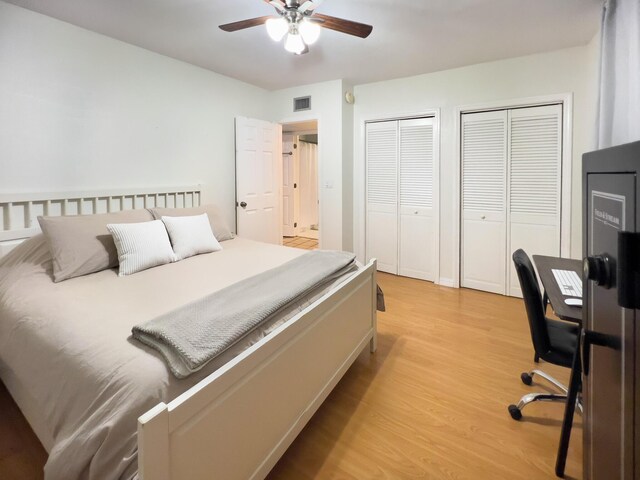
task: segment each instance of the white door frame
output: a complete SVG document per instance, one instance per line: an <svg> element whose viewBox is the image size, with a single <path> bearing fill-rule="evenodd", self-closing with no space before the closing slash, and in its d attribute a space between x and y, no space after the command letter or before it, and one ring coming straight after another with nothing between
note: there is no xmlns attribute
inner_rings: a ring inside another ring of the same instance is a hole
<svg viewBox="0 0 640 480"><path fill-rule="evenodd" d="M453 259L453 285L448 285L456 288L460 288L461 240L461 192L460 188L461 176L461 115L467 113L547 105L562 103L563 127L562 149L561 160L562 164L561 173L561 246L560 251L562 257L569 257L571 250L571 210L572 188L572 173L573 159L572 155L573 93L564 93L515 99L511 99L460 106L454 108L455 133L456 137L455 150L455 163L453 200L454 210L454 252L458 252Z"/></svg>
<svg viewBox="0 0 640 480"><path fill-rule="evenodd" d="M356 238L354 238L354 250L359 260L365 263L366 249L366 124L370 122L403 120L424 117L434 117L434 137L433 196L433 203L435 234L435 278L434 283L440 283L440 142L440 108L423 110L416 112L384 113L359 117L359 138L356 144L360 153L354 156L354 218Z"/></svg>
<svg viewBox="0 0 640 480"><path fill-rule="evenodd" d="M296 185L295 171L296 149L294 148L296 136L292 133L283 133L282 136L282 180L282 205L283 219L286 202L284 201L285 191L285 181L284 177L285 165L287 161L290 161L290 182L292 185ZM290 225L292 236L297 236L296 209L296 188L291 185L290 200L290 221L291 219ZM288 155L284 148L285 142L286 144L285 136L291 136L291 155ZM283 236L289 236L286 228L286 224L283 220Z"/></svg>
<svg viewBox="0 0 640 480"><path fill-rule="evenodd" d="M322 188L324 177L322 165L320 161L323 140L321 116L318 114L311 113L306 115L298 115L284 118L277 122L279 125L301 123L311 121L315 121L316 123L318 139L318 146L317 156L318 158L317 177L318 187L317 185L319 207L318 212L319 223L318 246L319 250L323 248L324 238L323 232L324 208L324 192ZM297 131L295 135L300 135Z"/></svg>

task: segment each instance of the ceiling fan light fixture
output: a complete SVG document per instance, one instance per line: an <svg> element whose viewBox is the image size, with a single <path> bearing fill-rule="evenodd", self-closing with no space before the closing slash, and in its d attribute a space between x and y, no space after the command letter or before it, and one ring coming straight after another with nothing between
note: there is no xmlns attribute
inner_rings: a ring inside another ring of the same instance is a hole
<svg viewBox="0 0 640 480"><path fill-rule="evenodd" d="M269 35L271 39L277 42L281 40L289 30L289 26L287 21L282 17L278 18L271 18L266 21L266 28Z"/></svg>
<svg viewBox="0 0 640 480"><path fill-rule="evenodd" d="M323 0L262 0L276 9L277 16L262 16L220 25L220 29L227 32L233 32L265 24L269 37L278 42L286 36L285 45L286 50L297 55L303 55L309 52L309 45L314 44L319 38L322 27L361 38L367 38L374 28L370 25L318 13L314 10L321 4Z"/></svg>
<svg viewBox="0 0 640 480"><path fill-rule="evenodd" d="M298 29L301 36L303 40L306 45L311 45L315 43L318 39L320 35L321 29L320 25L307 19L303 19L300 23Z"/></svg>
<svg viewBox="0 0 640 480"><path fill-rule="evenodd" d="M305 49L305 45L301 35L296 32L294 33L289 33L285 42L284 46L286 50L292 53L299 54Z"/></svg>

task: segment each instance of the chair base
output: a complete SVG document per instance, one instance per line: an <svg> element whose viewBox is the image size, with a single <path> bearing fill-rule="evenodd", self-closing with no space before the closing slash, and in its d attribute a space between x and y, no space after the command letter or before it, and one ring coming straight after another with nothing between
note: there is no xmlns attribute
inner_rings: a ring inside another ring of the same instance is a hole
<svg viewBox="0 0 640 480"><path fill-rule="evenodd" d="M517 405L513 404L508 406L508 410L511 416L514 420L520 420L522 417L522 411L525 406L531 403L539 401L546 401L550 402L559 401L566 402L568 390L565 386L553 377L538 369L535 369L529 372L525 372L521 374L521 379L524 384L531 385L534 377L536 375L546 380L562 392L562 394L546 393L533 393L525 394L520 400ZM576 406L582 415L583 408L579 399L576 399Z"/></svg>

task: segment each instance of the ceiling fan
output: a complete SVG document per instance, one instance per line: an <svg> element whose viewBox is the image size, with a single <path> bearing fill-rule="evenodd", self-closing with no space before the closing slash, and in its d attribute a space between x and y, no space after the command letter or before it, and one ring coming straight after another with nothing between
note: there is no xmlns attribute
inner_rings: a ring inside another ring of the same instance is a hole
<svg viewBox="0 0 640 480"><path fill-rule="evenodd" d="M262 0L274 7L278 16L264 16L218 26L224 31L231 32L265 24L269 35L274 41L279 41L286 36L285 49L290 52L299 55L309 52L308 46L316 42L319 37L322 27L362 38L367 38L372 31L372 26L314 12L323 0Z"/></svg>

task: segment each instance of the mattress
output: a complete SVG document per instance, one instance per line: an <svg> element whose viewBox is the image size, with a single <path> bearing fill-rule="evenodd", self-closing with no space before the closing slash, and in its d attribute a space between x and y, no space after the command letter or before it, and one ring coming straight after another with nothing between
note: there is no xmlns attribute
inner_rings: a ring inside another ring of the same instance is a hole
<svg viewBox="0 0 640 480"><path fill-rule="evenodd" d="M45 479L132 479L137 473L137 418L160 402L169 402L342 282L352 273L300 298L281 315L254 331L238 344L208 364L205 369L185 379L173 378L161 355L131 338L132 327L239 281L275 267L305 253L301 250L237 238L222 243L222 251L190 258L125 277L117 277L117 270L108 270L54 284L52 278L50 254L42 235L23 243L0 262L0 375L50 454L45 469Z"/></svg>

